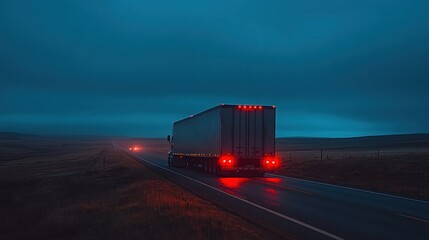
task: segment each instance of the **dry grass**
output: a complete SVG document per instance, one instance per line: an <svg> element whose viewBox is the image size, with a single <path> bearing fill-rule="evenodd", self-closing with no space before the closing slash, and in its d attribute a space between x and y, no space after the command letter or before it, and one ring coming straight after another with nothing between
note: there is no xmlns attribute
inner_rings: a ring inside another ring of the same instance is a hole
<svg viewBox="0 0 429 240"><path fill-rule="evenodd" d="M323 150L322 160L320 157L320 150L315 150L287 151L281 151L283 167L279 172L285 175L337 184L410 197L429 200L429 188L426 186L429 181L429 154L426 150L420 148L419 152L412 149L400 149L400 151L382 151L379 155L377 150L372 149L370 150Z"/></svg>
<svg viewBox="0 0 429 240"><path fill-rule="evenodd" d="M63 140L51 140L38 145L36 150L39 154L9 144L9 149L6 155L13 157L2 159L0 167L0 239L261 239L268 236L266 232L231 214L223 211L209 202L201 199L164 179L135 161L120 151L113 149L109 143L100 141L84 142ZM23 146L35 146L26 142ZM12 153L12 149L17 152L18 157ZM11 142L3 139L0 143ZM14 140L16 145L22 140ZM59 145L58 141L67 142Z"/></svg>

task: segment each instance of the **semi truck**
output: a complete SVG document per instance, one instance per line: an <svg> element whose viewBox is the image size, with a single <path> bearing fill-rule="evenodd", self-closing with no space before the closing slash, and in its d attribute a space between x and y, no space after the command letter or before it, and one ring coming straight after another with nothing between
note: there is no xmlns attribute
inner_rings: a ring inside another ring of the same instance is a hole
<svg viewBox="0 0 429 240"><path fill-rule="evenodd" d="M168 165L176 167L201 167L203 171L209 174L220 175L251 175L262 176L267 172L275 170L279 167L279 160L276 156L275 149L275 126L276 106L249 105L232 105L222 104L173 123L172 136L168 135L167 139L171 146L168 156Z"/></svg>

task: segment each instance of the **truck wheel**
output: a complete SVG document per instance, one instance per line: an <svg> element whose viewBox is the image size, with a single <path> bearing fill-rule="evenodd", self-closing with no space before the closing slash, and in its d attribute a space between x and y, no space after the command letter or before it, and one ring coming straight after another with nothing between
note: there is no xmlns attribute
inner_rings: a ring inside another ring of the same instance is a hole
<svg viewBox="0 0 429 240"><path fill-rule="evenodd" d="M217 176L221 176L222 171L219 165L219 163L218 165L215 161L213 169L213 174Z"/></svg>
<svg viewBox="0 0 429 240"><path fill-rule="evenodd" d="M212 169L211 173L214 175L218 175L219 169L219 167L216 160L212 160Z"/></svg>
<svg viewBox="0 0 429 240"><path fill-rule="evenodd" d="M218 167L217 166L213 166L213 175L217 176L218 174Z"/></svg>
<svg viewBox="0 0 429 240"><path fill-rule="evenodd" d="M213 173L213 170L212 159L209 159L208 162L208 173L211 174Z"/></svg>
<svg viewBox="0 0 429 240"><path fill-rule="evenodd" d="M208 172L207 163L205 160L203 160L202 165L203 172L207 173Z"/></svg>

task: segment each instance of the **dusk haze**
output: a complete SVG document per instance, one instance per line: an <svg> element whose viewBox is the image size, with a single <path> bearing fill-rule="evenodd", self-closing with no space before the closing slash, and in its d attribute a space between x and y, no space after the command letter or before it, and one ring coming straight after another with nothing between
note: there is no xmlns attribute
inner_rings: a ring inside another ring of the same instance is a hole
<svg viewBox="0 0 429 240"><path fill-rule="evenodd" d="M0 1L0 131L8 131L55 135L72 134L148 137L163 137L168 134L171 122L220 104L260 104L277 106L277 136L345 137L388 134L429 132L429 80L429 47L429 24L429 1L364 0L360 1L226 1L130 1L117 0L95 1Z"/></svg>

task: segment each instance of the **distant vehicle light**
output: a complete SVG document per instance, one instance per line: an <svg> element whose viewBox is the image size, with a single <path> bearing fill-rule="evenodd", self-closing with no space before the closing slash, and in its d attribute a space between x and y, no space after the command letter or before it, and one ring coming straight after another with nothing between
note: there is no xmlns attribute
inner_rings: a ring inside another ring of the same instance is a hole
<svg viewBox="0 0 429 240"><path fill-rule="evenodd" d="M135 151L136 152L141 150L142 148L138 146L132 146L134 147L130 147L129 150L131 151Z"/></svg>

